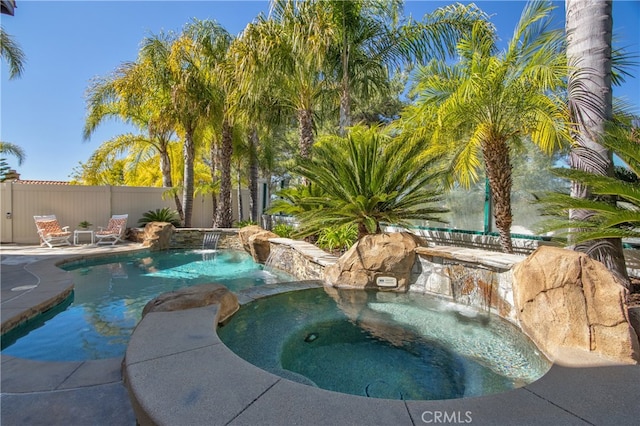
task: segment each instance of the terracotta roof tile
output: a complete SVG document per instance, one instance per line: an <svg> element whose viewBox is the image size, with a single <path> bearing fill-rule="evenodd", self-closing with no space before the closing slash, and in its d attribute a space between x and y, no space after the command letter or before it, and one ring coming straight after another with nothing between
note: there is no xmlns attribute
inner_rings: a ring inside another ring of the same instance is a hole
<svg viewBox="0 0 640 426"><path fill-rule="evenodd" d="M59 185L70 185L70 183L66 181L58 181L38 180L23 180L19 179L21 180L15 180L14 183L25 184L40 184Z"/></svg>

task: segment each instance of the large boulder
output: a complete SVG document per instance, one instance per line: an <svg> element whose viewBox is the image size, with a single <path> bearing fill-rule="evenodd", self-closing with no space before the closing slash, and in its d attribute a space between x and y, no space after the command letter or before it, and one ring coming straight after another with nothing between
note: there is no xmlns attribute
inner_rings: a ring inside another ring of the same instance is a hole
<svg viewBox="0 0 640 426"><path fill-rule="evenodd" d="M637 336L630 323L627 305L628 291L603 264L591 259L585 254L554 247L542 246L526 259L515 267L513 273L514 299L521 327L552 360L562 362L563 353L579 350L592 353L621 363L637 363L640 359L640 350Z"/></svg>
<svg viewBox="0 0 640 426"><path fill-rule="evenodd" d="M368 235L361 239L334 264L326 268L324 272L324 280L329 284L337 287L391 289L395 291L407 291L415 258L415 249L422 244L421 238L409 233L403 232ZM389 277L397 279L397 286L393 288L378 286L377 281L378 277Z"/></svg>
<svg viewBox="0 0 640 426"><path fill-rule="evenodd" d="M238 236L241 242L243 247L246 252L250 252L249 238L255 234L265 231L266 230L257 225L251 225L240 228L238 232Z"/></svg>
<svg viewBox="0 0 640 426"><path fill-rule="evenodd" d="M147 303L143 309L142 317L152 312L161 312L176 311L206 306L214 304L219 304L219 322L223 322L236 312L239 308L238 300L235 294L231 292L223 285L211 283L193 286L184 288L174 291L161 294Z"/></svg>
<svg viewBox="0 0 640 426"><path fill-rule="evenodd" d="M163 222L151 222L146 225L144 229L143 246L148 248L152 251L157 251L166 250L170 248L171 237L173 232L174 227L171 223Z"/></svg>
<svg viewBox="0 0 640 426"><path fill-rule="evenodd" d="M274 238L278 238L278 235L270 231L264 229L256 225L251 225L240 229L238 234L243 246L246 251L250 253L255 261L261 263L265 263L269 257L270 251L270 246L269 239Z"/></svg>

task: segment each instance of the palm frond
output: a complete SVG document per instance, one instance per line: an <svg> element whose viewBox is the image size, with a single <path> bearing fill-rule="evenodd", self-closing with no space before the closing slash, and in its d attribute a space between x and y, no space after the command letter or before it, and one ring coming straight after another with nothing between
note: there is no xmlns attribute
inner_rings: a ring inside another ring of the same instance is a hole
<svg viewBox="0 0 640 426"><path fill-rule="evenodd" d="M577 182L589 188L591 194L599 198L593 199L572 197L568 194L556 193L546 193L539 197L539 201L544 205L545 214L553 218L542 222L538 227L541 232L555 231L557 235L568 236L572 242L577 244L600 239L619 238L637 238L640 234L640 184L636 181L626 181L614 176L608 176L604 173L590 172L573 169L556 168L551 170L555 175ZM633 174L637 170L640 158L640 151L637 139L637 129L622 122L612 122L607 125L604 137L600 139L604 146L608 147L621 159L630 166ZM571 211L573 219L566 219ZM595 162L596 167L600 166L600 162ZM595 169L604 172L606 170Z"/></svg>
<svg viewBox="0 0 640 426"><path fill-rule="evenodd" d="M9 79L17 78L23 73L26 60L26 56L18 43L14 40L12 36L5 32L4 28L0 26L0 57L6 60L9 66Z"/></svg>
<svg viewBox="0 0 640 426"><path fill-rule="evenodd" d="M18 161L18 163L20 166L25 159L26 155L24 149L17 145L12 143L0 141L0 154L7 154L15 156Z"/></svg>

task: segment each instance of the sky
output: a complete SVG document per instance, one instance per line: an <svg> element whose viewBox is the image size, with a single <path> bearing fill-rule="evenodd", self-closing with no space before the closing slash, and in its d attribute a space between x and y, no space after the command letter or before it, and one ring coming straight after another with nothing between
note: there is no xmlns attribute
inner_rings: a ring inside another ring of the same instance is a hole
<svg viewBox="0 0 640 426"><path fill-rule="evenodd" d="M16 16L0 15L2 27L20 45L26 56L25 70L20 78L8 80L8 65L2 60L0 82L0 140L19 145L26 153L26 160L19 167L14 157L7 156L8 163L21 174L21 179L67 181L80 162L85 162L100 144L131 129L116 121L108 121L100 125L89 141L83 141L82 134L86 115L85 92L93 77L107 75L122 63L136 60L139 45L144 37L164 31L178 31L194 18L216 20L232 34L237 35L261 12L268 13L268 1L47 1L17 0ZM613 0L614 31L618 44L640 54L640 1ZM509 39L525 5L525 1L474 1L490 16L502 39ZM636 113L640 113L640 78L629 78L624 86L614 89L614 96L621 96L633 105ZM419 18L436 8L454 2L405 0L404 14ZM556 18L561 26L564 21L564 1L557 2ZM635 77L640 71L637 65L632 71Z"/></svg>

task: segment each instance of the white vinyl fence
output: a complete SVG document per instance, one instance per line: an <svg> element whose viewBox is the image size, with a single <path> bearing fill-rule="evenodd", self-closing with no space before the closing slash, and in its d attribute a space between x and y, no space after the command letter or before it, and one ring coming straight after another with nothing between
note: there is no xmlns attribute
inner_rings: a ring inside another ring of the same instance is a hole
<svg viewBox="0 0 640 426"><path fill-rule="evenodd" d="M168 207L175 211L175 204L172 197L163 197L166 188L144 187L91 186L43 184L30 184L15 182L0 183L0 243L36 244L39 242L33 216L55 214L61 226L69 226L71 231L78 228L78 224L85 220L93 224L94 230L99 226L106 226L112 214L129 214L127 227L136 227L138 221L146 211ZM212 199L210 195L194 197L192 220L192 228L212 228L213 210ZM249 190L242 190L243 219L249 219ZM232 191L232 204L234 221L238 220L238 208L237 191ZM262 214L264 191L259 191L259 215ZM265 188L266 184L258 187Z"/></svg>

